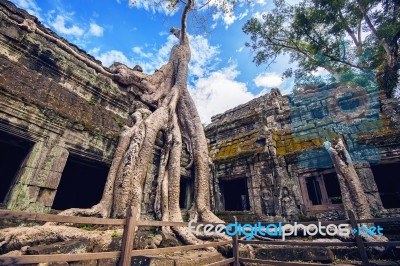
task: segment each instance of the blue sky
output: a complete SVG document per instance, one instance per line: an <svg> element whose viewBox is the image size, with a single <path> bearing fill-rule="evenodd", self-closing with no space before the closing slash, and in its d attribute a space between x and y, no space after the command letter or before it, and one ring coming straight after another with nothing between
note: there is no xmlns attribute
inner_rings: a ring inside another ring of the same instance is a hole
<svg viewBox="0 0 400 266"><path fill-rule="evenodd" d="M13 3L38 17L43 24L71 42L77 45L101 61L106 67L117 61L133 67L137 64L141 65L146 73L152 73L168 60L170 49L176 42L176 38L169 34L169 29L174 26L179 27L180 10L173 15L164 8L155 9L148 4L153 0L138 0L136 6L130 6L128 0L12 0ZM203 123L209 123L211 116L225 111L238 105L246 102L268 91L272 87L279 87L283 93L289 92L293 85L293 80L283 80L279 77L288 66L288 56L282 56L278 58L276 63L268 67L264 66L256 67L252 60L251 50L243 46L248 39L241 29L245 22L253 16L260 17L263 12L267 12L273 8L272 0L255 0L250 4L239 6L233 14L209 13L207 33L190 24L195 24L194 18L190 20L188 29L192 50L192 59L190 66L189 88L199 111ZM199 14L205 14L206 10Z"/></svg>

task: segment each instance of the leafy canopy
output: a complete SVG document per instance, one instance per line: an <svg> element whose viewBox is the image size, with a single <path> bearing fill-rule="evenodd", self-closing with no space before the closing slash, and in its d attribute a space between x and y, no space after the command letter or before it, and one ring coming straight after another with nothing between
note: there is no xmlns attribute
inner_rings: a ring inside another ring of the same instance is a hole
<svg viewBox="0 0 400 266"><path fill-rule="evenodd" d="M321 67L332 74L343 73L356 70L374 70L377 74L392 70L392 74L398 70L398 47L400 36L400 0L303 0L295 5L289 5L283 0L274 0L275 8L270 12L263 14L262 18L253 18L247 21L243 28L244 32L250 36L250 42L245 44L255 52L254 61L257 65L264 64L271 64L279 55L287 53L290 57L290 62L297 62L299 67L295 70L289 68L284 73L284 77L295 76L297 85L307 81L313 71ZM391 77L396 79L395 86L399 77Z"/></svg>

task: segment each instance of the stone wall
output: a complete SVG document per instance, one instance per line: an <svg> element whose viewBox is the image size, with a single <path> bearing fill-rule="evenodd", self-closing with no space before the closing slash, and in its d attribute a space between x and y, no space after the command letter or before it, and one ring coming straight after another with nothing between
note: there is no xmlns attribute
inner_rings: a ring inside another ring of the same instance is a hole
<svg viewBox="0 0 400 266"><path fill-rule="evenodd" d="M70 153L92 160L110 164L122 124L131 124L129 115L133 110L134 106L126 90L70 53L65 46L97 65L101 65L98 61L54 34L39 23L36 18L17 8L9 2L1 1L0 9L0 130L32 142L33 146L18 173L6 203L9 209L26 209L38 211L50 210L65 165ZM24 26L30 23L31 27Z"/></svg>
<svg viewBox="0 0 400 266"><path fill-rule="evenodd" d="M393 210L385 210L382 205L379 192L370 166L385 163L400 163L399 101L387 99L379 93L376 87L370 86L363 88L350 83L338 84L308 87L283 97L278 90L273 88L269 93L212 118L212 123L206 127L206 135L209 141L209 149L215 163L217 180L231 180L237 178L247 178L248 191L251 211L259 215L271 215L287 217L288 219L306 216L315 216L328 219L334 219L344 215L342 205L334 203L329 199L328 188L324 187L324 177L335 171L329 156L323 146L324 141L333 141L338 137L344 137L374 214L381 215L397 212ZM307 181L312 176L321 186L321 204L313 204L307 189ZM218 209L224 210L222 199Z"/></svg>

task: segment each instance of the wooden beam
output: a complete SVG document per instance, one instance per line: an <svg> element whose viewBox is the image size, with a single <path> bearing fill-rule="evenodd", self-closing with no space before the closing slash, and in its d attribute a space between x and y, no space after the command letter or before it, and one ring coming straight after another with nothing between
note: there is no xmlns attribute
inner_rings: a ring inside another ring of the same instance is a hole
<svg viewBox="0 0 400 266"><path fill-rule="evenodd" d="M218 262L216 262L206 265L209 266L220 266L227 265L233 262L234 262L234 258L228 258L230 259L226 259Z"/></svg>
<svg viewBox="0 0 400 266"><path fill-rule="evenodd" d="M131 257L130 251L132 250L134 238L135 238L135 231L137 215L138 214L137 209L132 206L130 206L127 211L126 218L126 225L124 229L122 240L122 249L121 256L119 264L121 266L129 266L131 265L131 261L132 255Z"/></svg>
<svg viewBox="0 0 400 266"><path fill-rule="evenodd" d="M137 256L154 255L171 253L184 251L200 249L211 247L215 247L225 245L232 244L232 240L228 240L226 241L214 242L210 242L208 243L195 245L179 246L175 247L159 248L155 249L137 250L132 250L131 252L131 256Z"/></svg>
<svg viewBox="0 0 400 266"><path fill-rule="evenodd" d="M236 234L232 236L233 248L233 257L234 259L233 266L239 266L239 248L238 235L236 231ZM237 221L237 219L235 215L234 218L235 224Z"/></svg>
<svg viewBox="0 0 400 266"><path fill-rule="evenodd" d="M87 224L110 225L125 225L125 219L112 219L104 218L86 217L66 216L51 214L35 213L31 212L19 211L4 210L0 210L0 219L23 220L39 221L48 222L72 223L81 224Z"/></svg>
<svg viewBox="0 0 400 266"><path fill-rule="evenodd" d="M350 219L350 223L353 229L357 229L357 233L354 234L354 235L358 249L363 265L367 265L366 266L370 265L369 262L368 257L362 238L358 233L359 228L354 214L350 209L348 212L348 215Z"/></svg>
<svg viewBox="0 0 400 266"><path fill-rule="evenodd" d="M253 259L243 258L239 258L240 262L245 263L249 263L264 264L268 265L287 266L302 266L306 265L313 266L325 266L328 264L311 263L303 262L305 263L297 262L287 262L281 261L267 260Z"/></svg>
<svg viewBox="0 0 400 266"><path fill-rule="evenodd" d="M109 259L114 259L119 258L120 254L119 250L114 252L89 253L71 254L62 254L40 255L33 255L11 256L0 256L0 265L16 265L20 264L43 263L59 262L80 261L86 260Z"/></svg>

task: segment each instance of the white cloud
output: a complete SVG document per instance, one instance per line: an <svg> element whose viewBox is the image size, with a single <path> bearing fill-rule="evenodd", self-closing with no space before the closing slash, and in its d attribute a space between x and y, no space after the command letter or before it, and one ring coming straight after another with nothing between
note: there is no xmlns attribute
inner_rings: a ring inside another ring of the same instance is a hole
<svg viewBox="0 0 400 266"><path fill-rule="evenodd" d="M264 16L268 13L264 12L260 12L259 11L255 12L252 16L253 17L260 21L261 22L265 21L264 20L263 16Z"/></svg>
<svg viewBox="0 0 400 266"><path fill-rule="evenodd" d="M61 15L57 15L56 19L52 22L50 22L50 25L58 32L62 34L69 35L78 36L82 36L84 32L84 30L78 26L76 25L72 25L72 26L68 28L66 25L66 19L65 17Z"/></svg>
<svg viewBox="0 0 400 266"><path fill-rule="evenodd" d="M279 74L278 74L274 72L266 72L259 74L254 80L254 81L257 87L270 88L275 87L279 87L284 81Z"/></svg>
<svg viewBox="0 0 400 266"><path fill-rule="evenodd" d="M189 34L189 39L191 47L192 57L189 66L189 70L192 75L196 75L198 77L203 77L209 72L215 69L216 65L219 61L217 57L219 53L219 46L212 46L204 36L198 35L193 36Z"/></svg>
<svg viewBox="0 0 400 266"><path fill-rule="evenodd" d="M209 6L214 7L215 7L217 11L212 15L213 21L216 21L221 20L224 22L225 26L226 29L238 19L235 15L233 11L233 4L229 2L225 2L225 3L224 7L221 7L219 3L216 1L211 1L209 5ZM247 9L243 14L246 16L247 14Z"/></svg>
<svg viewBox="0 0 400 266"><path fill-rule="evenodd" d="M265 5L266 4L266 0L257 0L257 2L256 0L257 4L261 5Z"/></svg>
<svg viewBox="0 0 400 266"><path fill-rule="evenodd" d="M236 68L237 64L233 64L228 67L222 69L211 73L208 77L200 78L196 83L194 88L190 88L190 92L192 96L200 115L201 121L207 124L211 122L211 116L221 113L238 105L249 101L255 97L252 93L248 92L245 83L240 82L233 80L239 75L239 71Z"/></svg>
<svg viewBox="0 0 400 266"><path fill-rule="evenodd" d="M115 62L119 62L124 64L130 67L133 67L132 63L121 51L115 50L108 51L103 53L99 54L100 49L99 48L95 48L89 51L89 53L93 55L95 58L101 61L103 65L108 67Z"/></svg>
<svg viewBox="0 0 400 266"><path fill-rule="evenodd" d="M90 25L89 34L94 36L99 37L103 36L104 30L104 28L95 23L90 23Z"/></svg>
<svg viewBox="0 0 400 266"><path fill-rule="evenodd" d="M239 13L238 19L241 20L248 15L249 11L250 10L246 9L245 12L244 12L240 14Z"/></svg>
<svg viewBox="0 0 400 266"><path fill-rule="evenodd" d="M220 18L224 22L225 26L226 29L237 20L237 18L233 12L226 12L218 11L213 15L213 19L214 21L218 21Z"/></svg>
<svg viewBox="0 0 400 266"><path fill-rule="evenodd" d="M43 21L40 14L41 10L35 1L36 0L13 0L14 3L20 8L25 10L32 15L37 17L40 21Z"/></svg>
<svg viewBox="0 0 400 266"><path fill-rule="evenodd" d="M135 46L137 47L133 47L132 50L135 53L142 57L146 58L150 58L153 54L154 53L145 53L142 49L141 47Z"/></svg>
<svg viewBox="0 0 400 266"><path fill-rule="evenodd" d="M175 14L177 11L177 9L171 9L169 6L169 1L148 0L129 0L129 6L132 7L141 8L146 10L147 11L151 11L152 13L156 13L156 12L171 16Z"/></svg>
<svg viewBox="0 0 400 266"><path fill-rule="evenodd" d="M244 46L239 47L241 48L236 49L236 52L240 52L239 53L243 51L244 47Z"/></svg>
<svg viewBox="0 0 400 266"><path fill-rule="evenodd" d="M322 76L331 74L325 69L320 67L318 67L317 70L311 72L312 75L315 76Z"/></svg>

